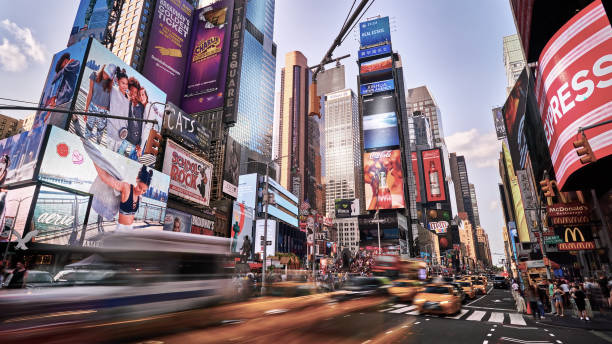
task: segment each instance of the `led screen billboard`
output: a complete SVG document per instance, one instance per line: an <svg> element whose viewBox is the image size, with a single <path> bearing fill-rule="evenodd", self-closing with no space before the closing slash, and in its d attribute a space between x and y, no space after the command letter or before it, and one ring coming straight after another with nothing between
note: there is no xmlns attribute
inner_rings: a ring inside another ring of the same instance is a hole
<svg viewBox="0 0 612 344"><path fill-rule="evenodd" d="M538 61L538 78L535 92L539 106L542 123L559 188L563 188L571 175L586 166L581 162L573 145L579 128L612 120L612 103L610 99L610 91L612 71L610 65L612 61L612 27L601 0L595 0L566 23L549 41L542 51ZM585 132L595 156L599 159L612 155L612 124L608 123L590 129Z"/></svg>
<svg viewBox="0 0 612 344"><path fill-rule="evenodd" d="M225 154L223 174L223 192L234 198L237 198L237 187L238 183L241 151L241 145L231 137L229 135L227 138Z"/></svg>
<svg viewBox="0 0 612 344"><path fill-rule="evenodd" d="M68 42L68 47L80 41L86 40L90 37L92 37L99 41L103 41L107 31L107 27L111 10L114 6L115 0L81 0L76 15L75 20L72 27Z"/></svg>
<svg viewBox="0 0 612 344"><path fill-rule="evenodd" d="M271 244L267 245L266 254L268 256L274 256L276 252L276 240L277 226L276 221L272 220L267 220L267 237L266 235L267 240ZM266 221L262 219L263 220L256 220L255 241L255 253L258 254L259 253L263 255L263 249L262 242L261 238L264 237L264 233L266 226Z"/></svg>
<svg viewBox="0 0 612 344"><path fill-rule="evenodd" d="M359 215L360 212L359 207L359 199L335 199L335 218L348 218Z"/></svg>
<svg viewBox="0 0 612 344"><path fill-rule="evenodd" d="M87 246L96 244L100 234L118 229L153 230L162 230L170 180L169 176L127 158L56 127L52 127L42 161L40 165L39 180L47 183L93 195L87 228L81 241Z"/></svg>
<svg viewBox="0 0 612 344"><path fill-rule="evenodd" d="M235 202L234 201L233 208L231 230L231 248L232 252L242 253L250 257L253 245L253 232L254 210L251 208L241 203Z"/></svg>
<svg viewBox="0 0 612 344"><path fill-rule="evenodd" d="M164 231L169 231L187 233L191 233L191 227L192 217L191 215L172 208L167 208L164 219L163 228Z"/></svg>
<svg viewBox="0 0 612 344"><path fill-rule="evenodd" d="M196 148L202 151L207 151L211 135L209 130L203 126L193 117L182 110L172 103L168 102L165 108L165 112L163 128L172 136L190 148Z"/></svg>
<svg viewBox="0 0 612 344"><path fill-rule="evenodd" d="M524 133L525 123L525 112L527 99L528 83L528 74L527 69L524 69L515 84L503 107L503 112L508 143L515 169L524 169L527 157L527 151L526 138Z"/></svg>
<svg viewBox="0 0 612 344"><path fill-rule="evenodd" d="M128 119L107 118L91 116L73 115L70 125L70 131L95 143L100 144L110 150L150 166L155 163L157 150L146 151L147 145L151 145L155 139L155 134L161 130L166 99L166 94L135 70L126 64L97 41L93 39L88 54L74 110L121 116ZM155 120L155 124L132 120L128 118Z"/></svg>
<svg viewBox="0 0 612 344"><path fill-rule="evenodd" d="M172 141L168 139L166 145L163 164L162 171L170 176L170 193L184 199L203 205L208 206L210 202L211 184L213 165L205 160L189 152Z"/></svg>
<svg viewBox="0 0 612 344"><path fill-rule="evenodd" d="M69 110L71 106L79 78L81 74L85 59L85 55L88 44L88 40L83 40L55 54L53 57L46 81L44 85L39 104L40 107L49 108L56 108L65 110ZM66 113L51 112L47 111L42 112L38 111L33 124L33 129L46 124L52 124L64 128L68 117Z"/></svg>
<svg viewBox="0 0 612 344"><path fill-rule="evenodd" d="M190 51L188 56L184 95L180 106L188 113L195 113L221 107L223 103L227 70L229 44L227 44L231 28L233 8L233 1L223 0L195 11L192 26L192 35L190 45Z"/></svg>
<svg viewBox="0 0 612 344"><path fill-rule="evenodd" d="M0 185L6 185L28 180L32 180L38 160L42 142L46 131L46 126L43 125L28 131L0 140Z"/></svg>
<svg viewBox="0 0 612 344"><path fill-rule="evenodd" d="M444 175L442 167L441 153L439 148L421 151L421 155L423 167L427 202L442 202L446 200L446 197L444 183Z"/></svg>
<svg viewBox="0 0 612 344"><path fill-rule="evenodd" d="M388 42L391 40L390 35L389 17L382 17L360 23L359 25L360 37L360 43L361 47L367 47L378 44Z"/></svg>
<svg viewBox="0 0 612 344"><path fill-rule="evenodd" d="M367 210L388 209L405 208L402 162L401 164L401 154L399 149L393 150L385 150L369 152L364 152L364 175L366 204Z"/></svg>
<svg viewBox="0 0 612 344"><path fill-rule="evenodd" d="M169 100L178 104L181 100L186 61L189 50L189 42L193 6L186 0L158 0L149 34L147 50L142 70L142 74L166 93Z"/></svg>
<svg viewBox="0 0 612 344"><path fill-rule="evenodd" d="M362 84L360 86L360 91L361 95L368 95L381 92L387 91L394 90L394 82L391 78L390 80L379 81L370 83Z"/></svg>
<svg viewBox="0 0 612 344"><path fill-rule="evenodd" d="M498 139L502 139L506 137L506 133L505 128L504 119L501 107L497 107L492 110L495 129L496 129L496 134Z"/></svg>
<svg viewBox="0 0 612 344"><path fill-rule="evenodd" d="M362 99L363 113L364 116L377 114L391 112L396 112L396 107L395 98L393 94L383 94L370 97L366 97Z"/></svg>
<svg viewBox="0 0 612 344"><path fill-rule="evenodd" d="M516 220L515 225L518 230L518 236L520 241L525 243L530 242L529 231L527 224L527 222L518 179L514 171L513 163L510 156L510 153L507 147L505 140L502 144L502 149L504 157L506 171L510 182L511 196Z"/></svg>
<svg viewBox="0 0 612 344"><path fill-rule="evenodd" d="M251 208L255 208L257 199L257 176L256 172L251 174L241 175L240 174L239 179L237 197L236 202L242 203Z"/></svg>
<svg viewBox="0 0 612 344"><path fill-rule="evenodd" d="M397 118L395 112L389 112L380 114L364 116L363 119L363 131L364 149L368 150L374 148L390 147L399 145L398 126Z"/></svg>
<svg viewBox="0 0 612 344"><path fill-rule="evenodd" d="M420 175L418 165L418 161L417 152L412 151L411 154L412 169L415 180L415 188L416 195L415 200L418 204L422 202L421 194L420 181Z"/></svg>
<svg viewBox="0 0 612 344"><path fill-rule="evenodd" d="M388 44L384 45L363 49L358 51L358 57L360 60L363 59L370 57L382 55L391 53L391 46Z"/></svg>
<svg viewBox="0 0 612 344"><path fill-rule="evenodd" d="M379 71L388 70L392 68L392 60L391 56L382 57L377 59L367 61L360 64L360 74L365 74Z"/></svg>
<svg viewBox="0 0 612 344"><path fill-rule="evenodd" d="M0 190L0 199L3 199L3 209L0 209L0 241L7 241L10 235L12 241L18 241L22 240L24 232L27 222L31 204L34 197L36 186L32 185L15 189L6 190L4 189ZM11 236L10 232L12 228L13 232Z"/></svg>

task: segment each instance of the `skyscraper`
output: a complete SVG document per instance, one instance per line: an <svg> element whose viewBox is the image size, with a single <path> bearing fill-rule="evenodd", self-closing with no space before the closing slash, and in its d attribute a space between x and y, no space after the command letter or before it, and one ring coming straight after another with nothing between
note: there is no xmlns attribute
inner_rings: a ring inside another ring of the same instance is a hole
<svg viewBox="0 0 612 344"><path fill-rule="evenodd" d="M478 207L474 185L471 182L469 185L471 203L474 219L474 225L478 227L480 226L480 221Z"/></svg>
<svg viewBox="0 0 612 344"><path fill-rule="evenodd" d="M152 19L154 12L154 4L152 1L140 0L124 0L114 34L114 39L107 46L113 53L135 69L140 70L145 57L144 50L146 49L148 36Z"/></svg>
<svg viewBox="0 0 612 344"><path fill-rule="evenodd" d="M518 34L515 34L503 37L503 56L507 79L507 94L509 94L516 81L520 75L526 64Z"/></svg>
<svg viewBox="0 0 612 344"><path fill-rule="evenodd" d="M450 153L450 161L451 177L453 181L458 212L466 212L469 220L472 225L476 226L469 180L466 165L465 157L454 153Z"/></svg>
<svg viewBox="0 0 612 344"><path fill-rule="evenodd" d="M444 146L444 135L442 125L442 121L441 112L432 95L426 86L421 86L414 88L406 90L406 101L407 109L409 114L423 115L429 119L429 124L431 128L433 142L435 147L440 147Z"/></svg>

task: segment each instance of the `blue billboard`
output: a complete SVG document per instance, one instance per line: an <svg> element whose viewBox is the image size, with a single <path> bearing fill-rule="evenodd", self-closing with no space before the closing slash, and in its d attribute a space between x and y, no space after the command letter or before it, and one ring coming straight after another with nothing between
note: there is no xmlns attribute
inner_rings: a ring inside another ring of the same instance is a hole
<svg viewBox="0 0 612 344"><path fill-rule="evenodd" d="M368 47L377 44L386 42L390 42L390 34L389 17L383 17L360 23L360 43L361 47Z"/></svg>
<svg viewBox="0 0 612 344"><path fill-rule="evenodd" d="M361 59L370 57L375 56L383 55L392 53L391 52L391 47L389 44L385 44L385 45L359 50L358 54L358 58Z"/></svg>
<svg viewBox="0 0 612 344"><path fill-rule="evenodd" d="M392 90L394 90L394 82L391 78L390 80L387 80L369 83L360 85L360 91L361 95L368 95L381 92Z"/></svg>

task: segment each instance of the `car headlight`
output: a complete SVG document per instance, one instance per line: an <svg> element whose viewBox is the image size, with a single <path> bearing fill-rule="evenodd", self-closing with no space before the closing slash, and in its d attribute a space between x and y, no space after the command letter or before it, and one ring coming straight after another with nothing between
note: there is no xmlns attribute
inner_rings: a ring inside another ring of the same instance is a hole
<svg viewBox="0 0 612 344"><path fill-rule="evenodd" d="M441 301L440 304L445 304L449 303L449 301Z"/></svg>
<svg viewBox="0 0 612 344"><path fill-rule="evenodd" d="M414 302L423 302L426 300L424 299L415 299Z"/></svg>

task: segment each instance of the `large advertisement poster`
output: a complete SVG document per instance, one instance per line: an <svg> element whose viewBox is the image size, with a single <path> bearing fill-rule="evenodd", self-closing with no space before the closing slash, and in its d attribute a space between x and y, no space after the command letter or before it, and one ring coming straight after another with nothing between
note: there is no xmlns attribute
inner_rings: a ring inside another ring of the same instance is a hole
<svg viewBox="0 0 612 344"><path fill-rule="evenodd" d="M177 196L202 205L208 206L210 202L211 184L213 165L205 160L194 155L170 140L167 140L162 171L170 176L170 193Z"/></svg>
<svg viewBox="0 0 612 344"><path fill-rule="evenodd" d="M202 151L206 151L209 147L210 131L199 123L195 118L189 115L172 103L168 102L165 108L165 114L163 128L167 130L170 134L172 136L180 140L184 144L190 148L196 148Z"/></svg>
<svg viewBox="0 0 612 344"><path fill-rule="evenodd" d="M524 69L515 84L503 107L502 111L504 116L507 139L510 151L515 168L524 170L527 157L527 144L524 132L525 124L525 112L527 100L528 82L528 74L527 69Z"/></svg>
<svg viewBox="0 0 612 344"><path fill-rule="evenodd" d="M360 212L359 205L359 199L335 199L335 218L349 218L354 216L358 216Z"/></svg>
<svg viewBox="0 0 612 344"><path fill-rule="evenodd" d="M187 0L158 0L149 35L146 57L141 73L166 93L169 101L180 103L186 63L189 47L189 40L193 7Z"/></svg>
<svg viewBox="0 0 612 344"><path fill-rule="evenodd" d="M496 131L496 135L498 139L502 139L506 137L504 119L501 106L496 108L492 109L494 124Z"/></svg>
<svg viewBox="0 0 612 344"><path fill-rule="evenodd" d="M376 93L394 90L394 83L393 78L389 80L379 81L370 83L362 84L360 86L360 91L361 95L368 95Z"/></svg>
<svg viewBox="0 0 612 344"><path fill-rule="evenodd" d="M191 215L172 208L167 208L164 219L163 230L165 231L169 231L185 233L191 233L192 219Z"/></svg>
<svg viewBox="0 0 612 344"><path fill-rule="evenodd" d="M523 204L522 197L519 184L518 179L514 171L513 164L505 140L502 144L502 149L509 180L510 180L511 196L515 213L515 219L516 221L515 226L517 227L518 235L520 242L530 242L529 229L527 225L527 221L525 215L525 210Z"/></svg>
<svg viewBox="0 0 612 344"><path fill-rule="evenodd" d="M56 127L52 127L38 176L39 180L65 188L83 192L93 196L85 235L81 240L87 246L96 245L101 235L107 232L117 230L162 230L170 180L169 176L138 163Z"/></svg>
<svg viewBox="0 0 612 344"><path fill-rule="evenodd" d="M548 145L559 187L563 188L569 177L583 166L573 146L579 128L612 120L611 81L612 69L610 65L612 61L612 28L601 1L596 0L573 17L555 34L542 51L538 64L538 73L540 77L536 86L536 95ZM585 131L594 154L599 159L612 155L612 122Z"/></svg>
<svg viewBox="0 0 612 344"><path fill-rule="evenodd" d="M0 140L0 185L6 185L18 182L29 180L33 178L38 159L42 141L47 127L43 125L28 131Z"/></svg>
<svg viewBox="0 0 612 344"><path fill-rule="evenodd" d="M0 190L0 199L3 199L3 207L0 211L0 241L7 241L10 235L12 241L21 241L23 237L25 227L27 222L31 204L33 199L36 187L35 185L8 190ZM11 237L11 228L13 232Z"/></svg>
<svg viewBox="0 0 612 344"><path fill-rule="evenodd" d="M111 10L113 7L115 0L81 0L77 11L75 19L68 42L68 47L78 42L92 37L99 41L103 41L105 36Z"/></svg>
<svg viewBox="0 0 612 344"><path fill-rule="evenodd" d="M266 254L268 256L274 256L276 252L276 240L277 226L276 221L272 220L267 220L267 241L270 245L267 245ZM261 238L264 237L265 224L265 220L256 220L255 240L255 253L258 254L259 253L263 255L263 249L262 242Z"/></svg>
<svg viewBox="0 0 612 344"><path fill-rule="evenodd" d="M229 44L226 44L231 27L233 8L233 1L223 0L206 7L196 10L193 21L192 32L186 77L184 96L180 107L188 113L194 113L204 111L223 106L224 91L226 78Z"/></svg>
<svg viewBox="0 0 612 344"><path fill-rule="evenodd" d="M237 198L239 175L241 149L241 145L228 135L227 139L223 172L223 192L234 198Z"/></svg>
<svg viewBox="0 0 612 344"><path fill-rule="evenodd" d="M359 59L364 59L370 57L387 54L391 54L391 46L388 44L385 45L377 46L376 47L359 50L358 55Z"/></svg>
<svg viewBox="0 0 612 344"><path fill-rule="evenodd" d="M431 150L425 150L421 152L424 175L427 202L442 202L446 200L446 197L444 183L444 176L442 167L441 154L440 149L436 148Z"/></svg>
<svg viewBox="0 0 612 344"><path fill-rule="evenodd" d="M391 56L388 56L364 62L360 63L360 81L362 84L375 82L388 79L393 78L392 73L392 64L393 64Z"/></svg>
<svg viewBox="0 0 612 344"><path fill-rule="evenodd" d="M161 130L166 99L166 94L135 70L127 65L121 60L97 41L93 39L87 58L75 106L75 110L125 117L127 119L115 119L91 116L73 115L70 125L70 131L94 143L100 144L114 152L149 166L155 163L158 150L151 147L158 147L156 135ZM156 124L133 120L130 118L154 120Z"/></svg>
<svg viewBox="0 0 612 344"><path fill-rule="evenodd" d="M56 108L64 110L69 110L77 87L77 83L83 67L88 40L83 40L55 54L53 57L46 81L44 85L39 104L40 107L49 108ZM42 112L38 111L33 124L33 129L45 124L51 124L64 128L69 114L46 111Z"/></svg>
<svg viewBox="0 0 612 344"><path fill-rule="evenodd" d="M390 147L399 145L398 124L397 117L395 112L388 112L374 115L363 116L363 129L364 149L368 150L374 148Z"/></svg>
<svg viewBox="0 0 612 344"><path fill-rule="evenodd" d="M402 163L401 165L401 154L399 149L393 150L384 150L364 153L364 175L366 204L367 210L388 209L404 208L405 206Z"/></svg>
<svg viewBox="0 0 612 344"><path fill-rule="evenodd" d="M415 180L416 195L415 200L418 204L422 202L420 184L420 175L418 165L418 161L417 152L412 151L411 154L412 169Z"/></svg>
<svg viewBox="0 0 612 344"><path fill-rule="evenodd" d="M389 17L383 17L363 22L359 24L360 32L360 44L363 48L371 46L377 44L386 42L390 42L390 34Z"/></svg>
<svg viewBox="0 0 612 344"><path fill-rule="evenodd" d="M232 221L231 226L231 250L234 252L245 254L250 258L253 245L253 232L254 210L242 203L234 202L233 205Z"/></svg>

